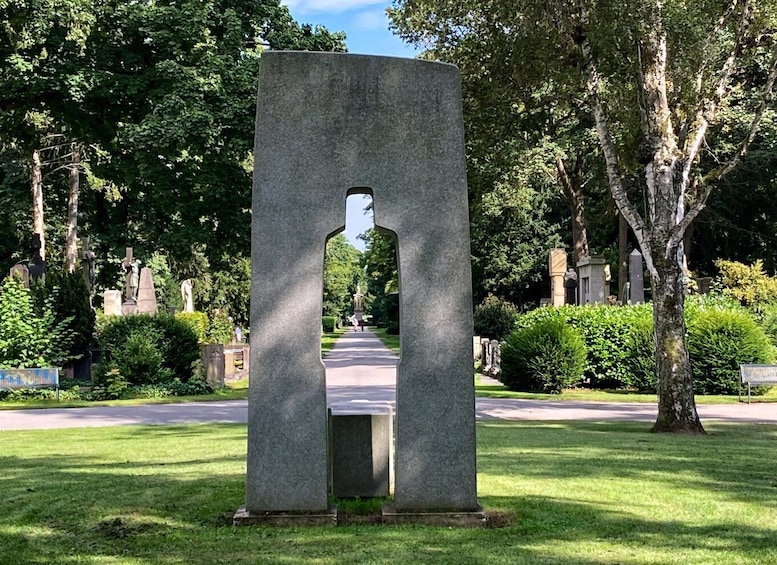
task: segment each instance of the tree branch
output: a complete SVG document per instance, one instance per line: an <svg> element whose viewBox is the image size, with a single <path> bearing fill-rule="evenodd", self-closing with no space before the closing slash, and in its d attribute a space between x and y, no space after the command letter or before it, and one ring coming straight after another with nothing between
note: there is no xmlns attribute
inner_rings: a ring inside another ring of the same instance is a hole
<svg viewBox="0 0 777 565"><path fill-rule="evenodd" d="M727 164L712 171L705 176L702 182L704 184L710 184L718 181L731 172L743 159L746 155L759 130L761 121L765 111L771 104L774 98L773 90L775 81L777 78L777 41L772 48L772 56L767 81L765 85L761 102L754 116L750 126L748 134L742 143L739 149Z"/></svg>
<svg viewBox="0 0 777 565"><path fill-rule="evenodd" d="M726 93L729 80L735 69L737 60L741 54L743 47L744 39L752 21L752 9L749 1L745 0L735 42L729 54L720 71L716 87L709 99L699 101L696 117L697 128L690 141L685 148L685 161L682 173L682 186L684 191L687 185L693 163L697 156L704 139L710 123L714 120L720 104ZM731 13L737 4L737 0L733 0L732 4L727 11L716 24L712 32L719 32L724 23L724 19ZM697 77L697 89L700 96L703 68L702 66Z"/></svg>

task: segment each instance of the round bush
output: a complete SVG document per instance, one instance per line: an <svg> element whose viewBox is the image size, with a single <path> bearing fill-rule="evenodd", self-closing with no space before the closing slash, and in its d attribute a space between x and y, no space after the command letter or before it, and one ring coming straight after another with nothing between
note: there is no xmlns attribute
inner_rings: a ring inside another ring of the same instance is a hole
<svg viewBox="0 0 777 565"><path fill-rule="evenodd" d="M200 354L197 335L188 323L169 315L144 315L115 317L107 320L99 338L103 358L99 372L104 375L113 369L118 369L119 374L133 385L168 382L176 377L185 382L192 378L192 364L199 360Z"/></svg>
<svg viewBox="0 0 777 565"><path fill-rule="evenodd" d="M492 339L501 340L507 335L514 330L518 314L517 310L513 304L490 294L475 309L473 318L475 334Z"/></svg>
<svg viewBox="0 0 777 565"><path fill-rule="evenodd" d="M694 380L694 391L699 394L738 394L740 380L739 364L760 364L773 362L773 348L764 330L747 314L741 310L721 309L703 309L696 312L689 319L687 340Z"/></svg>
<svg viewBox="0 0 777 565"><path fill-rule="evenodd" d="M516 391L556 393L582 380L586 363L586 349L583 339L578 331L559 320L550 319L541 321L529 327L516 330L507 337L502 347L502 367L501 380L509 388Z"/></svg>

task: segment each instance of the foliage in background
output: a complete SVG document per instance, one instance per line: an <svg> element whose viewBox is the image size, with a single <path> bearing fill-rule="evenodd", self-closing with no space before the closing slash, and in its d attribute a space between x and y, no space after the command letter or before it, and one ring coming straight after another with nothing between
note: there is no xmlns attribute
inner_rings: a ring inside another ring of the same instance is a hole
<svg viewBox="0 0 777 565"><path fill-rule="evenodd" d="M218 309L214 309L209 316L209 323L207 333L207 342L219 344L227 344L233 341L234 335L234 323L227 313Z"/></svg>
<svg viewBox="0 0 777 565"><path fill-rule="evenodd" d="M391 325L398 333L399 325L399 310L397 293L399 289L398 270L396 252L396 239L392 234L372 228L359 237L367 244L362 256L362 264L367 281L365 303L372 318L372 322L379 327L387 327Z"/></svg>
<svg viewBox="0 0 777 565"><path fill-rule="evenodd" d="M621 388L630 385L631 374L626 362L631 354L629 347L632 332L638 322L644 323L651 318L652 308L649 304L641 304L620 307L602 306L573 306L567 305L556 308L550 307L540 308L520 316L517 322L517 327L529 327L543 320L551 319L560 320L578 330L583 337L587 352L586 377L591 386L598 388Z"/></svg>
<svg viewBox="0 0 777 565"><path fill-rule="evenodd" d="M490 294L475 308L473 317L475 334L492 339L501 340L514 330L519 314L514 305L507 301Z"/></svg>
<svg viewBox="0 0 777 565"><path fill-rule="evenodd" d="M0 368L11 368L59 367L72 359L70 352L75 338L70 328L71 318L58 319L54 308L58 293L57 288L45 299L40 313L35 311L32 294L17 277L7 277L0 289Z"/></svg>
<svg viewBox="0 0 777 565"><path fill-rule="evenodd" d="M694 376L694 389L697 394L738 394L740 379L739 364L766 364L774 362L774 349L764 331L749 314L738 310L702 309L688 320L688 342Z"/></svg>
<svg viewBox="0 0 777 565"><path fill-rule="evenodd" d="M559 319L546 319L526 327L517 329L507 336L501 350L502 372L499 378L509 389L517 391L557 393L578 383L582 380L586 363L586 347L580 332Z"/></svg>
<svg viewBox="0 0 777 565"><path fill-rule="evenodd" d="M761 260L757 260L750 266L735 261L719 260L714 263L720 271L722 289L723 293L736 299L744 305L756 307L769 302L777 301L777 279L766 274Z"/></svg>
<svg viewBox="0 0 777 565"><path fill-rule="evenodd" d="M336 327L338 318L334 316L322 316L322 328L324 333L331 333L335 332Z"/></svg>
<svg viewBox="0 0 777 565"><path fill-rule="evenodd" d="M72 273L62 273L56 269L49 269L46 274L45 285L31 285L38 315L45 316L47 310L51 310L57 324L64 323L66 331L73 337L67 351L67 356L74 360L82 358L87 352L92 343L95 330L96 316L95 312L91 305L89 292L82 273L78 270Z"/></svg>
<svg viewBox="0 0 777 565"><path fill-rule="evenodd" d="M97 370L98 379L103 380L117 370L119 376L132 385L168 382L175 377L186 383L193 375L193 365L200 359L200 349L196 334L189 324L168 314L149 315L140 314L132 316L113 317L107 321L99 336L99 343L102 350L102 359Z"/></svg>
<svg viewBox="0 0 777 565"><path fill-rule="evenodd" d="M209 324L208 315L203 312L177 312L175 315L176 319L180 320L188 325L195 333L198 339L198 342L202 344L206 343Z"/></svg>
<svg viewBox="0 0 777 565"><path fill-rule="evenodd" d="M364 278L363 271L360 264L361 252L347 241L344 235L340 233L330 238L326 243L324 263L323 302L322 312L324 316L333 316L339 318L347 317L353 314L353 295L356 291L357 285L362 283Z"/></svg>

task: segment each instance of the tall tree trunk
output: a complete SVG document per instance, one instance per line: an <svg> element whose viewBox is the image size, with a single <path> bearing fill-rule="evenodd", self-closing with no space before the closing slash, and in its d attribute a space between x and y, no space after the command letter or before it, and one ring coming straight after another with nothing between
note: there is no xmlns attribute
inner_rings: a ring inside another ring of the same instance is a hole
<svg viewBox="0 0 777 565"><path fill-rule="evenodd" d="M691 367L685 339L686 329L684 317L684 300L685 292L681 252L676 247L668 257L665 249L661 249L660 242L655 241L653 253L657 276L652 276L654 337L657 357L656 362L659 402L657 419L651 431L658 432L704 433L695 405Z"/></svg>
<svg viewBox="0 0 777 565"><path fill-rule="evenodd" d="M33 233L40 233L41 245L40 252L41 258L45 260L45 235L44 212L43 187L42 180L42 164L39 150L33 150L31 161L31 185L32 207Z"/></svg>
<svg viewBox="0 0 777 565"><path fill-rule="evenodd" d="M77 233L78 207L80 187L80 152L77 143L72 143L71 164L69 171L69 191L67 215L67 231L65 253L64 270L69 273L75 272L76 267L76 263L78 251L77 244Z"/></svg>
<svg viewBox="0 0 777 565"><path fill-rule="evenodd" d="M576 165L576 171L571 175L568 174L563 160L560 156L556 156L556 167L562 188L562 196L570 211L573 243L576 260L579 260L589 255L589 248L584 210L584 197L579 175L576 174L580 164Z"/></svg>

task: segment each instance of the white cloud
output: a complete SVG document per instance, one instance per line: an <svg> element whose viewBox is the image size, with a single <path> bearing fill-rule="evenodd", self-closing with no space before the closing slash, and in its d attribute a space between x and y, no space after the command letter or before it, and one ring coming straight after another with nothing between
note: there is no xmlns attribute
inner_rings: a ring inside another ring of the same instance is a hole
<svg viewBox="0 0 777 565"><path fill-rule="evenodd" d="M388 20L384 10L373 10L356 14L352 19L353 26L361 30L375 30L379 29L384 30L388 28Z"/></svg>
<svg viewBox="0 0 777 565"><path fill-rule="evenodd" d="M338 13L345 12L370 6L380 5L385 7L389 4L388 0L285 0L281 3L302 14L312 14L324 12L333 13Z"/></svg>

